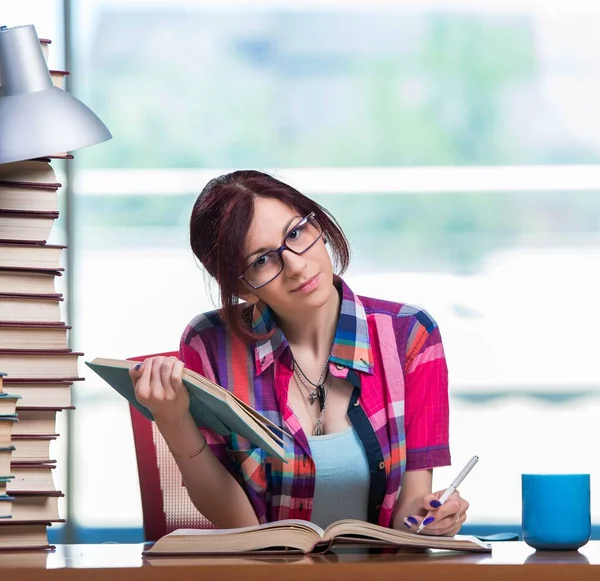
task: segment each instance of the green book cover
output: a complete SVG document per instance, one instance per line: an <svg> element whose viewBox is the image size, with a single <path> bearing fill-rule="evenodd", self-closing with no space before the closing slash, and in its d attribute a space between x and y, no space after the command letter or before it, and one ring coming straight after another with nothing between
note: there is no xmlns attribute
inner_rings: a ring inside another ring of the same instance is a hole
<svg viewBox="0 0 600 581"><path fill-rule="evenodd" d="M226 436L234 432L278 458L284 459L283 441L268 426L276 427L268 420L250 408L225 389L184 368L183 381L190 395L190 412L197 426L211 429L219 435ZM137 401L129 371L138 361L97 358L86 364L132 405L150 420L154 419L150 410Z"/></svg>

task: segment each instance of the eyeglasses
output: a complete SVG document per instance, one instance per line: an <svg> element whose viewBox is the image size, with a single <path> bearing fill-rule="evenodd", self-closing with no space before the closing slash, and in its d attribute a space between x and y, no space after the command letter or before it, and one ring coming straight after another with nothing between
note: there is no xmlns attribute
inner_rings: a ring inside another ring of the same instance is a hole
<svg viewBox="0 0 600 581"><path fill-rule="evenodd" d="M313 247L323 234L322 229L316 220L313 211L297 223L286 236L281 246L277 249L271 250L261 255L243 270L240 279L245 280L253 289L258 289L272 282L283 270L284 266L282 256L283 250L288 250L294 254L301 255Z"/></svg>

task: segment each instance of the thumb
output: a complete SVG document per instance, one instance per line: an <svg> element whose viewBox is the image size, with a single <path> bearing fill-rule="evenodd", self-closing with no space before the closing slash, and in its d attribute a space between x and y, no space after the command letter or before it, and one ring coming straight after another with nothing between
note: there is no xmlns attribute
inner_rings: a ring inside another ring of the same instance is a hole
<svg viewBox="0 0 600 581"><path fill-rule="evenodd" d="M431 493L423 497L423 508L428 511L438 509L441 505L438 499L444 493L442 491L438 493Z"/></svg>
<svg viewBox="0 0 600 581"><path fill-rule="evenodd" d="M132 361L133 365L129 370L129 374L134 383L134 385L142 375L144 370L144 362L138 362Z"/></svg>

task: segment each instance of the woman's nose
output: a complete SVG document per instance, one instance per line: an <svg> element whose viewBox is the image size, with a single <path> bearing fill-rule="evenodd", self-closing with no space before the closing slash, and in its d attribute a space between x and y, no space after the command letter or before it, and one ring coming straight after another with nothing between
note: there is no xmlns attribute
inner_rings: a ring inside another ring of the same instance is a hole
<svg viewBox="0 0 600 581"><path fill-rule="evenodd" d="M298 255L286 249L281 254L281 258L284 265L284 269L289 276L297 275L301 273L305 270L306 266L306 260L302 255Z"/></svg>

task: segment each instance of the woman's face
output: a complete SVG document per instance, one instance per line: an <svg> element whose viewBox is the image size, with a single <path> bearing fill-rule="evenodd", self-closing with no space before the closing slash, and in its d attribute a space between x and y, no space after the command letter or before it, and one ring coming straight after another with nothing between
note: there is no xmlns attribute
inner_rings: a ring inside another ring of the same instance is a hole
<svg viewBox="0 0 600 581"><path fill-rule="evenodd" d="M323 236L314 245L300 256L285 249L281 254L284 269L276 278L261 288L253 289L244 282L244 286L251 294L248 298L252 299L252 295L268 304L278 315L282 316L321 307L330 299L335 290L333 286L333 271L331 259L326 249ZM274 199L257 197L254 206L254 216L247 237L245 267L251 265L258 270L268 259L272 260L273 254L267 259L263 255L270 250L277 250L283 243L285 238L289 236L288 240L294 240L300 233L294 228L304 216L299 215L296 211L278 200Z"/></svg>

